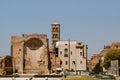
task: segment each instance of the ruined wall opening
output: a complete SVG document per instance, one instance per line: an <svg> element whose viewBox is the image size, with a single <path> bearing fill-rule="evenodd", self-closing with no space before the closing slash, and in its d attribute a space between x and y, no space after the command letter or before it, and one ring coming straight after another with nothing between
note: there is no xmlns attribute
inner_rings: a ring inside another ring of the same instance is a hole
<svg viewBox="0 0 120 80"><path fill-rule="evenodd" d="M43 42L41 42L43 41L38 38L32 38L28 40L24 43L24 56L23 54L24 58L24 63L23 61L24 71L25 69L27 73L33 73L41 69L41 68L45 63L44 59L45 47Z"/></svg>

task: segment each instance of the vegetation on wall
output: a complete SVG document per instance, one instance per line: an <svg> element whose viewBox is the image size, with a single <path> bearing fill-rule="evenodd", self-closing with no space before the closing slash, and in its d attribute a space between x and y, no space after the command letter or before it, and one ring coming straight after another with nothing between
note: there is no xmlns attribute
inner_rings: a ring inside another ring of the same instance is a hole
<svg viewBox="0 0 120 80"><path fill-rule="evenodd" d="M96 64L92 71L94 74L98 74L103 72L103 68L100 66L100 62Z"/></svg>
<svg viewBox="0 0 120 80"><path fill-rule="evenodd" d="M111 59L112 60L118 60L119 62L119 67L120 65L120 49L113 49L109 51L108 51L107 55L105 57L104 61L104 65L103 65L107 70L110 66Z"/></svg>

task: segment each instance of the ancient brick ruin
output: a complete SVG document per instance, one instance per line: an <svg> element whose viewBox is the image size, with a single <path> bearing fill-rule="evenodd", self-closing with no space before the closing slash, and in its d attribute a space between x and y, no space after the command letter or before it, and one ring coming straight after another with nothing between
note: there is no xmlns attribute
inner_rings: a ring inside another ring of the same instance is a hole
<svg viewBox="0 0 120 80"><path fill-rule="evenodd" d="M13 61L13 72L18 73L42 73L40 74L45 73L49 73L49 57L48 42L47 35L45 34L32 34L26 35L28 34L23 34L23 36L22 37L16 36L12 36L12 38L11 42L12 40L11 44L12 42L11 49L11 53Z"/></svg>

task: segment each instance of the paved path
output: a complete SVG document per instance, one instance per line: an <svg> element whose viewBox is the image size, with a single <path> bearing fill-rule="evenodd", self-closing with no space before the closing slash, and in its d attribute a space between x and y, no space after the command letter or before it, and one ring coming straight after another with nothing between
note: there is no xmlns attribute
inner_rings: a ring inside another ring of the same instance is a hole
<svg viewBox="0 0 120 80"><path fill-rule="evenodd" d="M12 77L14 78L8 77L10 78L0 78L0 80L63 80L63 78L33 78L31 79L27 77L21 78L16 78Z"/></svg>

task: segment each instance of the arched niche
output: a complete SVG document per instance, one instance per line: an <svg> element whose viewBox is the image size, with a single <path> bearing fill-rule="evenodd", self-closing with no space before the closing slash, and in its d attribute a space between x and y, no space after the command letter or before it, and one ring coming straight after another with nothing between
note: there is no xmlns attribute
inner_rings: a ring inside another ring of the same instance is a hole
<svg viewBox="0 0 120 80"><path fill-rule="evenodd" d="M28 40L27 40L24 45L26 47L27 47L32 50L36 50L43 46L43 42L38 38L32 38Z"/></svg>

